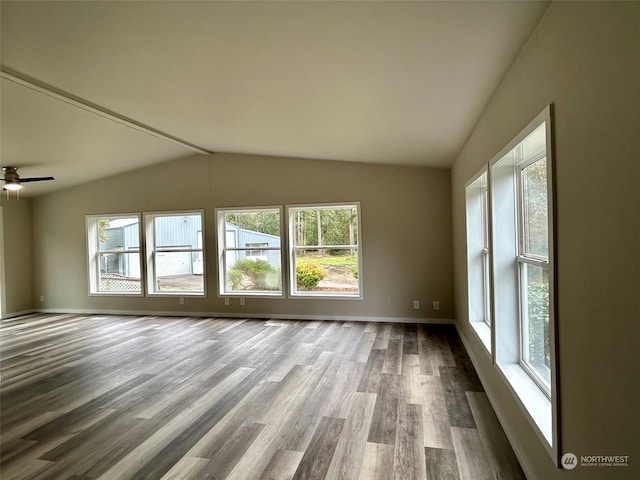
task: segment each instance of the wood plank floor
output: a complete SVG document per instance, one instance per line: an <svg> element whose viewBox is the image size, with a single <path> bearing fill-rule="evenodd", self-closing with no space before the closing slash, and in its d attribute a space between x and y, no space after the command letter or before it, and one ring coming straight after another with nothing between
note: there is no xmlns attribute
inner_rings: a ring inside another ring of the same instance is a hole
<svg viewBox="0 0 640 480"><path fill-rule="evenodd" d="M0 474L2 479L119 479L249 479L442 480L525 479L453 326L402 324L61 315L38 314L1 322L1 437Z"/></svg>

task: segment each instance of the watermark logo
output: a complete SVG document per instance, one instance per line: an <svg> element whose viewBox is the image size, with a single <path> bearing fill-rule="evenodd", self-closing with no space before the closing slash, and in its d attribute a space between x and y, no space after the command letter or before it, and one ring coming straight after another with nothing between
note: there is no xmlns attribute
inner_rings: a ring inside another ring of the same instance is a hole
<svg viewBox="0 0 640 480"><path fill-rule="evenodd" d="M562 456L561 460L561 464L562 468L569 470L570 470L574 469L577 465L578 464L577 457L575 454L571 453L567 453Z"/></svg>
<svg viewBox="0 0 640 480"><path fill-rule="evenodd" d="M583 467L627 467L629 464L629 455L588 455L586 456L580 456L580 465Z"/></svg>
<svg viewBox="0 0 640 480"><path fill-rule="evenodd" d="M583 467L629 467L629 455L581 455L578 459L578 456L572 453L565 453L561 458L560 464L563 469L572 470L578 466Z"/></svg>

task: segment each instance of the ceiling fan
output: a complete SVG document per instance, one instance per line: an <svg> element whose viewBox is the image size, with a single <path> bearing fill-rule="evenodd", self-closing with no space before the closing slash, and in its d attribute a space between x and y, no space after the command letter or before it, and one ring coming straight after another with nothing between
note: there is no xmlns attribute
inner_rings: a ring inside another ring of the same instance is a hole
<svg viewBox="0 0 640 480"><path fill-rule="evenodd" d="M30 182L43 181L54 180L54 177L41 177L21 178L17 172L17 167L9 166L2 167L4 174L4 180L5 184L3 190L10 191L17 191L22 189L22 183Z"/></svg>

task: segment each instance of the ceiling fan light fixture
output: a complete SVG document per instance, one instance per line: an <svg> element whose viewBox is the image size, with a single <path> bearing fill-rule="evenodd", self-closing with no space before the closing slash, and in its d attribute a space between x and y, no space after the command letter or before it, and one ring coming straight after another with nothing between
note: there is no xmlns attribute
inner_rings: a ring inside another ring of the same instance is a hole
<svg viewBox="0 0 640 480"><path fill-rule="evenodd" d="M17 171L17 167L11 166L3 166L2 169L4 173L4 186L3 190L7 192L7 198L9 198L9 193L12 191L16 192L16 195L19 196L19 192L23 187L21 182L38 182L43 181L54 180L54 177L42 177L20 178Z"/></svg>
<svg viewBox="0 0 640 480"><path fill-rule="evenodd" d="M19 183L13 183L9 182L5 184L4 189L10 191L17 191L23 188L21 184Z"/></svg>

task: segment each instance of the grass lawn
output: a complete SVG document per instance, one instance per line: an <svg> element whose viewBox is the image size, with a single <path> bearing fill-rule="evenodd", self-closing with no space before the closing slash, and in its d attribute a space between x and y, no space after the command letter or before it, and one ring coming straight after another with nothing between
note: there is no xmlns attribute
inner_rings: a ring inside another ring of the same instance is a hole
<svg viewBox="0 0 640 480"><path fill-rule="evenodd" d="M311 255L304 257L310 259L316 262L320 265L329 266L334 266L357 267L357 262L358 258L356 255L340 256L324 255L312 256Z"/></svg>

